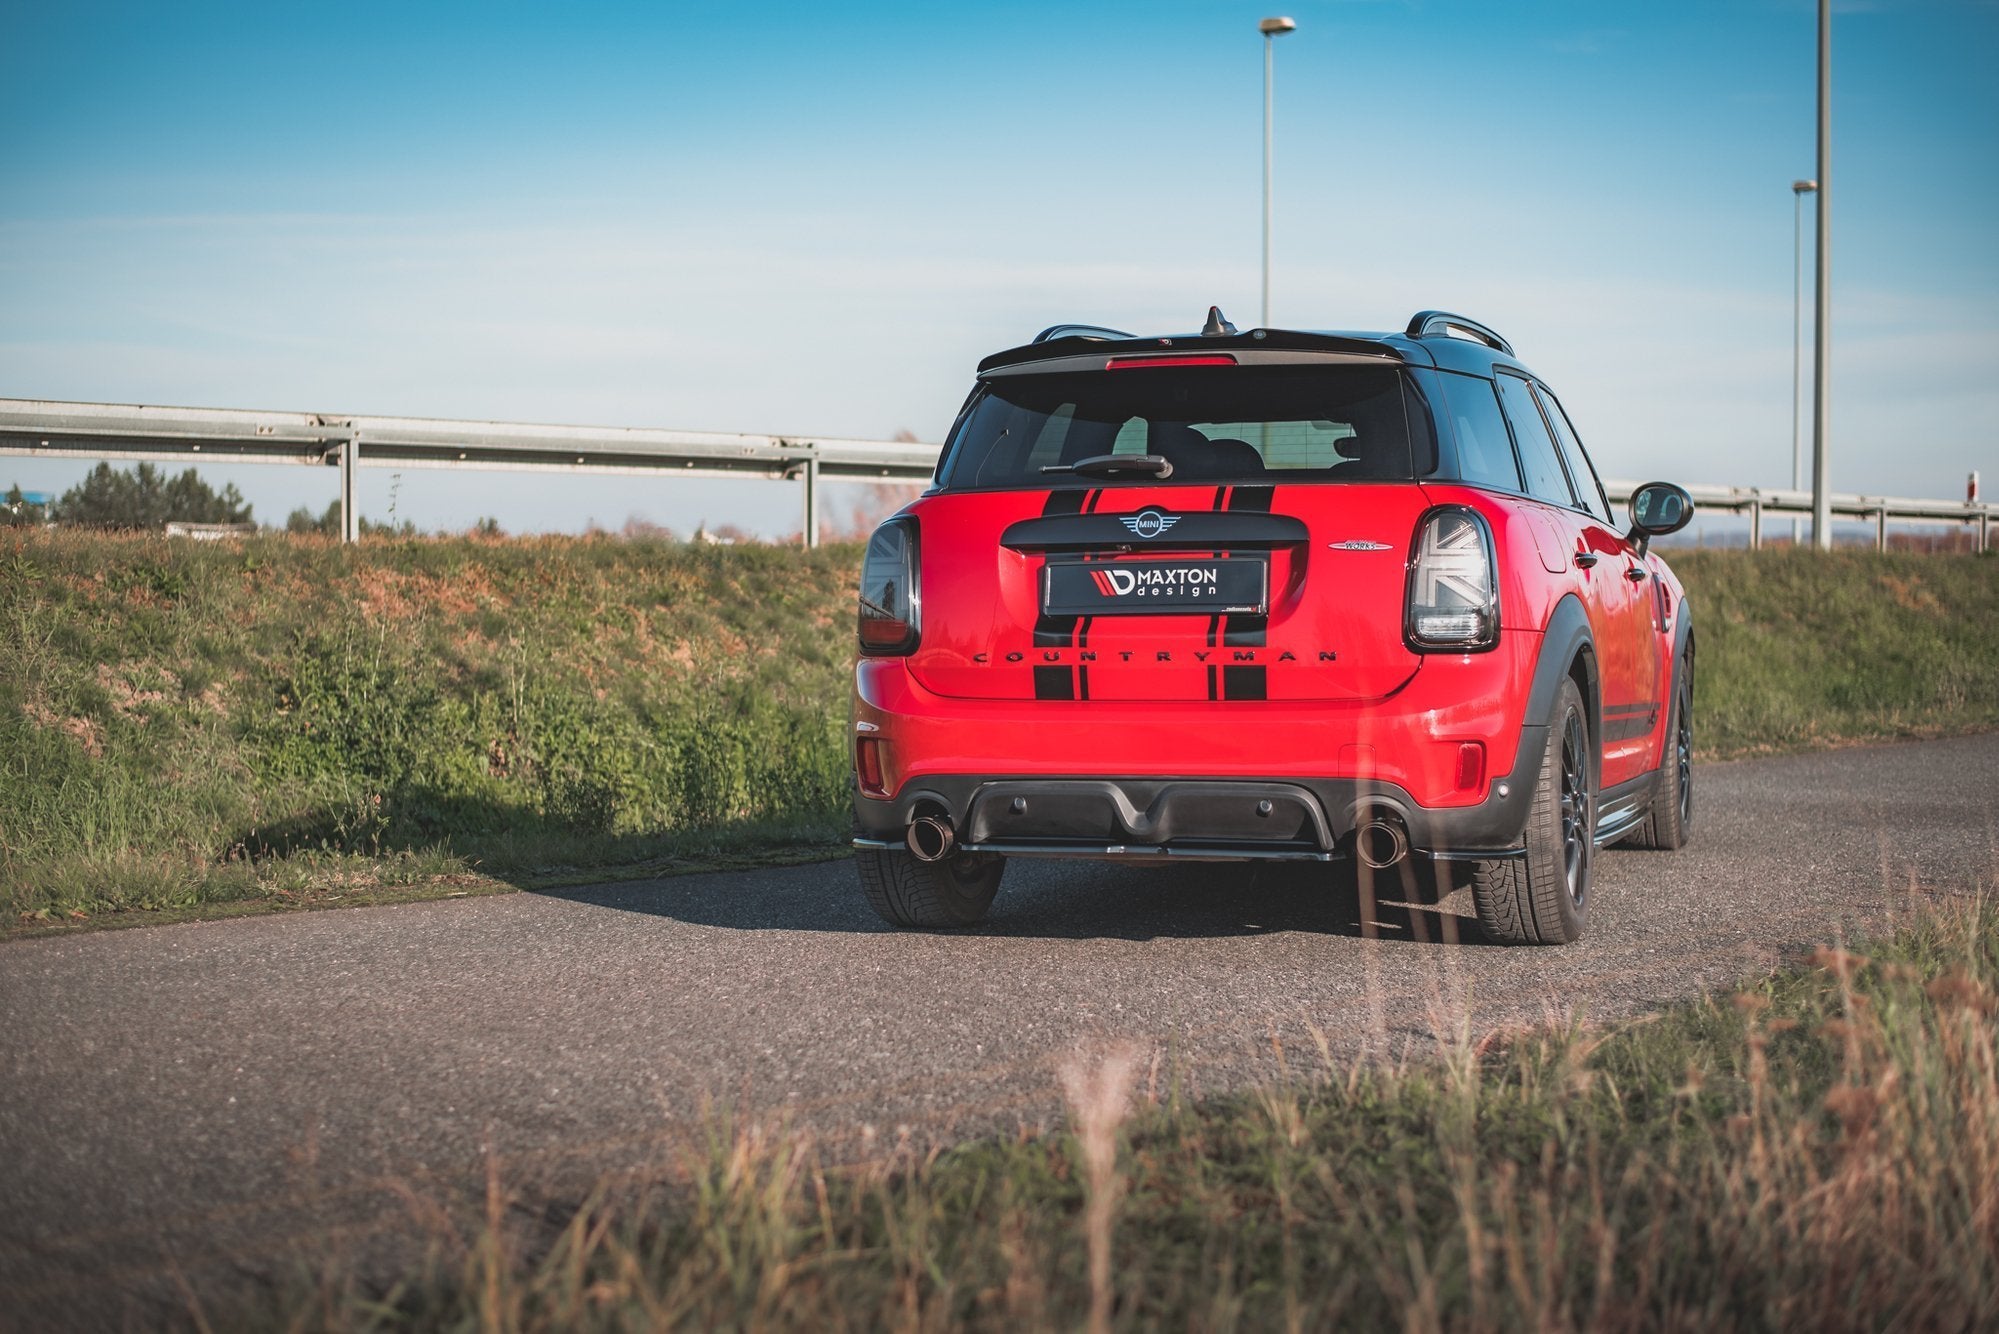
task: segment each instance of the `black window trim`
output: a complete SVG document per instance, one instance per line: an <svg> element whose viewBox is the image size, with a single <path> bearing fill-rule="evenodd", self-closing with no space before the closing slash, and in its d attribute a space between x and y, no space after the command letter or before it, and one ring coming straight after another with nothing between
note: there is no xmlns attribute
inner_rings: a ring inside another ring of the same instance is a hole
<svg viewBox="0 0 1999 1334"><path fill-rule="evenodd" d="M1599 515L1583 506L1581 511L1597 522L1612 528L1616 527L1615 512L1592 459L1562 404L1551 388L1536 377L1527 376L1538 405L1540 405L1545 423L1553 434L1554 421L1549 412L1549 404L1560 417L1590 473L1590 481L1603 506L1603 514ZM1567 472L1567 461L1560 436L1556 434L1557 454ZM1571 474L1571 490L1577 490L1575 479Z"/></svg>
<svg viewBox="0 0 1999 1334"><path fill-rule="evenodd" d="M1544 428L1548 431L1558 465L1567 481L1571 497L1571 503L1565 505L1560 502L1526 492L1519 493L1525 497L1556 508L1563 508L1582 515L1592 521L1609 527L1614 526L1585 507L1581 502L1575 482L1572 477L1559 440L1554 434L1551 423L1546 420L1545 409L1541 408L1539 396L1533 392L1539 381L1526 371L1495 367L1494 374L1495 390L1498 375L1508 375L1525 383L1529 390L1529 395L1542 419ZM1525 482L1524 462L1519 455L1517 437L1514 441L1517 462L1520 466L1524 486ZM1507 423L1510 437L1513 433L1513 424L1508 416ZM1505 417L1503 395L1501 395L1502 417ZM1605 494L1605 505L1607 512L1610 507ZM1576 436L1577 442L1581 448L1580 436ZM1595 467L1591 461L1592 472ZM1589 462L1585 453L1585 462Z"/></svg>

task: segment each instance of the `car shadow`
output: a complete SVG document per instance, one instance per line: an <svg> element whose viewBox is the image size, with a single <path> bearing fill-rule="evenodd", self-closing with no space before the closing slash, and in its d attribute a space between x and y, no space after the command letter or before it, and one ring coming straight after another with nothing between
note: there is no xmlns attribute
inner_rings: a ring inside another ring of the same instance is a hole
<svg viewBox="0 0 1999 1334"><path fill-rule="evenodd" d="M957 934L992 938L1132 940L1227 937L1297 932L1437 944L1489 944L1472 918L1424 872L1412 867L1376 872L1352 865L1210 863L1158 866L1023 860L1012 863L986 920ZM668 918L691 925L742 931L791 931L869 934L894 932L867 905L851 864L836 862L532 892L574 903Z"/></svg>

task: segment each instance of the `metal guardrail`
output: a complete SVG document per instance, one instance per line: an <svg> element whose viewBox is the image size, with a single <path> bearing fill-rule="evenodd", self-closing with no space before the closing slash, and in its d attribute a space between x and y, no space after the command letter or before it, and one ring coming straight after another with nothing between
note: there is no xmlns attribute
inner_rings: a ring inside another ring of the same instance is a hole
<svg viewBox="0 0 1999 1334"><path fill-rule="evenodd" d="M0 399L0 455L184 462L191 458L340 468L343 535L349 542L359 537L353 478L357 468L452 468L766 478L799 481L807 544L818 545L820 479L928 481L941 446L928 443L393 417ZM1998 505L1836 493L1830 505L1835 516L1874 521L1877 547L1885 548L1889 521L1966 523L1976 528L1978 550L1988 550ZM1810 492L1717 486L1687 487L1699 507L1749 515L1751 548L1761 548L1764 515L1811 515ZM1624 504L1639 483L1607 481L1612 501Z"/></svg>
<svg viewBox="0 0 1999 1334"><path fill-rule="evenodd" d="M915 443L609 427L569 426L312 413L122 405L0 399L0 455L182 462L194 458L239 462L339 467L344 540L357 540L359 517L353 494L356 468L458 468L596 473L646 473L692 477L754 477L800 481L807 541L817 546L820 478L927 481L934 469L939 446Z"/></svg>
<svg viewBox="0 0 1999 1334"><path fill-rule="evenodd" d="M1829 499L1833 516L1874 522L1876 550L1886 550L1888 521L1965 523L1975 529L1977 551L1989 551L1994 520L1999 516L1999 505L1975 502L1899 498L1835 492ZM1762 548L1763 520L1766 515L1794 515L1810 518L1814 510L1811 491L1697 485L1686 487L1698 509L1748 515L1750 523L1749 546L1753 551ZM1641 483L1606 479L1603 485L1613 503L1623 504Z"/></svg>

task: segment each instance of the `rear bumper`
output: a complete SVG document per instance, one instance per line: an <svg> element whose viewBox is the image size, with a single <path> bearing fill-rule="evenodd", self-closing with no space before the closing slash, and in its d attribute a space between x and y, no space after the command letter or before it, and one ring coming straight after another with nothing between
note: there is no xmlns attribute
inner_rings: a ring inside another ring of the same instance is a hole
<svg viewBox="0 0 1999 1334"><path fill-rule="evenodd" d="M918 814L944 814L952 821L964 849L1013 855L1206 860L1258 859L1333 860L1349 845L1354 830L1368 818L1386 818L1403 826L1414 850L1445 859L1517 854L1531 796L1531 783L1507 778L1493 785L1487 800L1468 807L1428 809L1394 786L1357 778L1309 780L995 777L938 775L910 782L890 800L855 797L858 846L901 846L908 825Z"/></svg>
<svg viewBox="0 0 1999 1334"><path fill-rule="evenodd" d="M1256 701L1137 704L1086 701L974 700L937 696L912 679L899 660L862 660L856 673L855 736L874 742L890 796L855 795L857 832L865 844L899 844L911 819L927 811L949 816L963 845L1017 855L1195 857L1336 857L1371 811L1399 820L1415 849L1436 856L1504 855L1519 849L1546 727L1522 725L1540 635L1511 631L1494 653L1431 659L1394 695L1377 701L1316 703ZM1485 777L1469 791L1456 788L1458 749L1469 740L1485 747Z"/></svg>

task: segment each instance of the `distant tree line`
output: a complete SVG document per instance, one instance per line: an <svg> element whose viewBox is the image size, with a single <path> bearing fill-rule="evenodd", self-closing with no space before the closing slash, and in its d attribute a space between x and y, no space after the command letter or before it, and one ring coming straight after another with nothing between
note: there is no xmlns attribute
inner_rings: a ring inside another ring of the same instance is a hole
<svg viewBox="0 0 1999 1334"><path fill-rule="evenodd" d="M252 523L252 507L230 483L217 493L191 468L172 478L143 461L130 471L117 470L102 462L83 480L47 506L29 504L17 484L9 490L0 521L10 525L37 525L51 521L67 526L108 529L157 530L172 522L229 524Z"/></svg>

